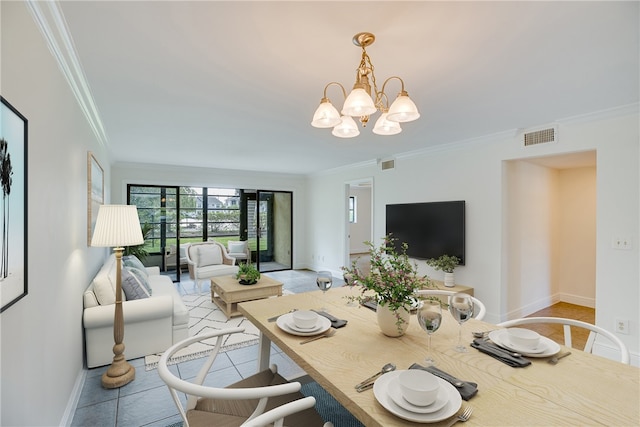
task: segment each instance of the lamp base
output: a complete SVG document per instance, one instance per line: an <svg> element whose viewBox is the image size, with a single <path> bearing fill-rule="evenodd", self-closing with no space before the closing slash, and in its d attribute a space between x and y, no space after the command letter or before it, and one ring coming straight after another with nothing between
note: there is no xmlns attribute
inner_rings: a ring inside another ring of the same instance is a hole
<svg viewBox="0 0 640 427"><path fill-rule="evenodd" d="M127 384L135 379L135 368L127 362L123 355L115 356L111 365L108 369L102 376L102 386L107 389L119 388Z"/></svg>

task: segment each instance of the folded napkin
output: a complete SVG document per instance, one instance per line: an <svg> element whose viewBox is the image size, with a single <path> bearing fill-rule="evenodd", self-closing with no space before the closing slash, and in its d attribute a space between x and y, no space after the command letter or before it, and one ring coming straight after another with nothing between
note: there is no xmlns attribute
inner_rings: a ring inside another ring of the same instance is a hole
<svg viewBox="0 0 640 427"><path fill-rule="evenodd" d="M500 361L512 367L525 367L531 364L531 361L523 357L514 357L511 352L500 347L495 344L489 342L482 339L476 339L471 343L471 347L475 348L480 351L491 356Z"/></svg>
<svg viewBox="0 0 640 427"><path fill-rule="evenodd" d="M326 318L330 321L333 328L340 328L347 325L347 320L345 320L339 319L331 315L326 312L318 310L314 310L316 313Z"/></svg>
<svg viewBox="0 0 640 427"><path fill-rule="evenodd" d="M460 387L453 386L458 390L462 398L462 399L467 401L477 394L478 390L477 383L466 381L461 380L433 366L425 367L415 363L408 368L411 369L421 369L427 371L440 378L452 384L452 385L457 382L461 382L463 385Z"/></svg>

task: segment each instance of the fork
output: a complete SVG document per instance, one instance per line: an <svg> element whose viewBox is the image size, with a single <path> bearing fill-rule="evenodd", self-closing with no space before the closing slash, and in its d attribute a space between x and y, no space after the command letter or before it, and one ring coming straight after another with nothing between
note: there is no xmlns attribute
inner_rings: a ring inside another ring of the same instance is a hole
<svg viewBox="0 0 640 427"><path fill-rule="evenodd" d="M450 427L457 423L458 422L465 422L469 420L473 411L472 407L469 406L465 408L463 412L450 421L450 423L446 425L446 427Z"/></svg>
<svg viewBox="0 0 640 427"><path fill-rule="evenodd" d="M332 336L338 331L334 328L331 328L326 332L320 335L301 341L300 344L304 344L323 338L327 338Z"/></svg>
<svg viewBox="0 0 640 427"><path fill-rule="evenodd" d="M558 363L559 359L561 359L565 357L570 355L571 353L569 350L568 352L558 355L555 356L548 360L548 363L554 365Z"/></svg>

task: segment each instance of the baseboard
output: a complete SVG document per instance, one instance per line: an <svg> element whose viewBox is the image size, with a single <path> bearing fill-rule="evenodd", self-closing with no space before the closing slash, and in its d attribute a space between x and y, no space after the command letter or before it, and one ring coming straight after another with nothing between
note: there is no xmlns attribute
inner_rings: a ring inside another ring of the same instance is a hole
<svg viewBox="0 0 640 427"><path fill-rule="evenodd" d="M59 424L59 426L71 426L73 419L73 417L76 411L79 400L80 399L83 387L88 371L83 368L78 374L64 413L62 419Z"/></svg>
<svg viewBox="0 0 640 427"><path fill-rule="evenodd" d="M595 299L587 297L576 295L565 293L560 293L556 295L557 299L556 303L557 302L564 302L568 303L587 307L591 308L595 308Z"/></svg>

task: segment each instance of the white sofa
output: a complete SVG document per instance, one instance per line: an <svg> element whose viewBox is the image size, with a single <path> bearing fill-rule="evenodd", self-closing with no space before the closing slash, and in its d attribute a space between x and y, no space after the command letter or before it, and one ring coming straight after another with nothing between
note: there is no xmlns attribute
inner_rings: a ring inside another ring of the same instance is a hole
<svg viewBox="0 0 640 427"><path fill-rule="evenodd" d="M210 241L211 242L194 243L189 245L186 252L187 261L189 268L190 277L194 280L198 288L201 293L201 281L215 276L232 275L237 274L239 268L236 264L236 259L229 256L224 245L218 242Z"/></svg>
<svg viewBox="0 0 640 427"><path fill-rule="evenodd" d="M126 300L124 289L122 295L123 306L125 358L132 359L164 351L172 345L189 337L189 313L171 279L161 275L158 267L143 268L148 276L146 280L150 290L150 296L137 299ZM83 320L87 363L88 368L110 364L113 358L113 328L115 305L116 270L115 255L111 254L83 294L84 306ZM132 271L127 266L127 272Z"/></svg>

